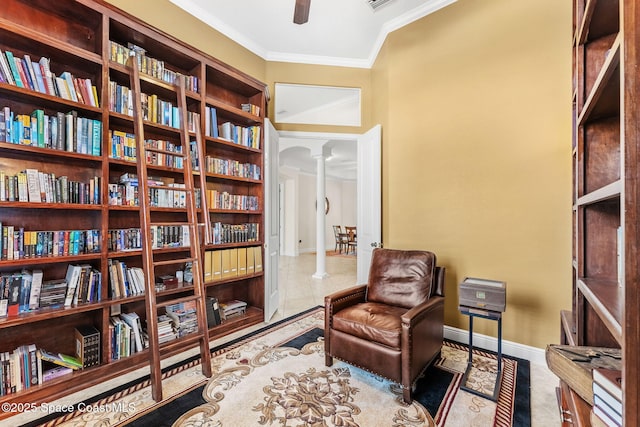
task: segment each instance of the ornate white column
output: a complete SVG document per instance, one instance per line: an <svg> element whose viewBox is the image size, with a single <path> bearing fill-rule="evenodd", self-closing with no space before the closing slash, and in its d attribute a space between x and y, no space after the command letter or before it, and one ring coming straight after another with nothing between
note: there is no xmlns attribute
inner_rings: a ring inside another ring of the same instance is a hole
<svg viewBox="0 0 640 427"><path fill-rule="evenodd" d="M323 279L329 276L326 270L326 245L325 232L326 224L325 201L325 160L327 156L324 151L321 153L313 153L313 156L316 160L317 164L316 185L316 271L312 277L318 279Z"/></svg>

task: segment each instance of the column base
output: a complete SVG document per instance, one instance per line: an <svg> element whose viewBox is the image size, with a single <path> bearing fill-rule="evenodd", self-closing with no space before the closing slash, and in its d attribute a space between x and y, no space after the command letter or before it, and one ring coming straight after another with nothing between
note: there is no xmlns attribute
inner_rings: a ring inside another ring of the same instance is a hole
<svg viewBox="0 0 640 427"><path fill-rule="evenodd" d="M325 272L323 273L322 273L317 272L312 275L312 278L317 279L324 279L329 277L329 274Z"/></svg>

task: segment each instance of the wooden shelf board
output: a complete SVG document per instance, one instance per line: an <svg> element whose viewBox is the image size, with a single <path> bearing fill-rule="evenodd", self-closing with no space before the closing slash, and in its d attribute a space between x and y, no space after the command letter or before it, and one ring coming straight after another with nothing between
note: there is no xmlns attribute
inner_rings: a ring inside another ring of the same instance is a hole
<svg viewBox="0 0 640 427"><path fill-rule="evenodd" d="M604 280L585 278L581 278L578 282L578 288L601 319L617 342L621 345L623 344L622 328L622 324L624 301L622 290L616 282Z"/></svg>
<svg viewBox="0 0 640 427"><path fill-rule="evenodd" d="M220 280L205 282L205 286L208 287L217 286L235 282L264 276L263 275L263 271L249 275L237 276L227 278Z"/></svg>
<svg viewBox="0 0 640 427"><path fill-rule="evenodd" d="M219 325L214 326L209 329L210 340L214 340L230 333L238 331L250 326L264 322L264 311L258 307L248 306L244 315L224 321Z"/></svg>
<svg viewBox="0 0 640 427"><path fill-rule="evenodd" d="M584 205L597 203L603 201L619 198L621 194L622 188L622 183L620 179L616 181L611 183L594 191L584 195L578 198L577 203L578 206L584 206Z"/></svg>
<svg viewBox="0 0 640 427"><path fill-rule="evenodd" d="M75 162L82 162L96 165L96 167L102 163L102 157L71 152L64 150L59 150L48 148L31 146L31 145L14 144L6 142L0 142L0 150L4 154L11 152L11 154L19 153L24 156L42 155L53 158L60 158L60 161Z"/></svg>
<svg viewBox="0 0 640 427"><path fill-rule="evenodd" d="M573 315L571 311L567 310L562 310L560 314L561 316L561 327L567 342L562 344L577 346L576 329Z"/></svg>
<svg viewBox="0 0 640 427"><path fill-rule="evenodd" d="M617 12L619 8L618 0L610 0L606 1L598 0L587 0L583 17L577 36L579 43L584 43L592 39L601 37L605 35L611 34L619 31L619 21Z"/></svg>
<svg viewBox="0 0 640 427"><path fill-rule="evenodd" d="M578 125L583 125L589 120L593 118L599 118L613 114L612 108L615 110L616 106L607 104L604 108L600 104L604 97L606 91L610 84L617 85L617 92L612 88L612 93L618 97L617 109L618 115L620 106L619 101L620 74L619 72L621 49L621 37L619 34L615 40L606 59L594 84L593 89L586 100L578 118Z"/></svg>
<svg viewBox="0 0 640 427"><path fill-rule="evenodd" d="M68 56L73 56L84 61L93 63L96 67L100 67L102 60L101 56L97 53L86 50L44 34L25 27L0 17L0 31L5 31L24 40L30 40L46 46L48 49L58 51L61 55ZM31 59L36 60L36 58Z"/></svg>
<svg viewBox="0 0 640 427"><path fill-rule="evenodd" d="M262 153L262 150L235 143L233 141L225 139L212 137L206 137L205 135L204 140L209 144L213 143L225 146L230 149L235 150L242 152Z"/></svg>
<svg viewBox="0 0 640 427"><path fill-rule="evenodd" d="M240 182L254 184L262 184L263 181L250 178L237 176L220 174L212 173L206 173L206 177L209 178L221 179L224 180Z"/></svg>

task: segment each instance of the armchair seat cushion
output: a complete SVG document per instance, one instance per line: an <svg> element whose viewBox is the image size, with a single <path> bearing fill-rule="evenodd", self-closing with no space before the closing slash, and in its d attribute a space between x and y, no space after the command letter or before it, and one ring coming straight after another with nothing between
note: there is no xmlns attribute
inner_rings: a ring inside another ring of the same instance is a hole
<svg viewBox="0 0 640 427"><path fill-rule="evenodd" d="M333 319L333 329L372 342L378 343L396 350L400 350L401 344L401 316L408 311L408 309L375 302L366 302L351 306L341 310L334 314Z"/></svg>

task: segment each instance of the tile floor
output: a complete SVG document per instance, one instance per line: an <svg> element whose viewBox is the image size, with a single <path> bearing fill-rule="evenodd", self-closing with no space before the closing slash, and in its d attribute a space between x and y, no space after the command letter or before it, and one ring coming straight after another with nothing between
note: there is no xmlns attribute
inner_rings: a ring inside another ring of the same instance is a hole
<svg viewBox="0 0 640 427"><path fill-rule="evenodd" d="M326 270L330 277L322 280L312 278L315 268L315 256L311 254L303 254L297 257L281 257L279 268L280 306L271 320L275 321L298 313L304 310L323 304L325 294L356 285L356 257L330 256L326 258ZM532 427L551 427L560 426L559 415L555 393L555 388L558 383L557 378L543 365L531 364L531 393ZM148 368L142 368L129 374L68 396L52 403L66 405L81 401L149 373ZM13 427L38 418L43 414L25 413L0 422L0 427ZM264 323L211 342L211 347L214 347L266 325ZM162 367L170 365L198 353L197 349L163 360Z"/></svg>

